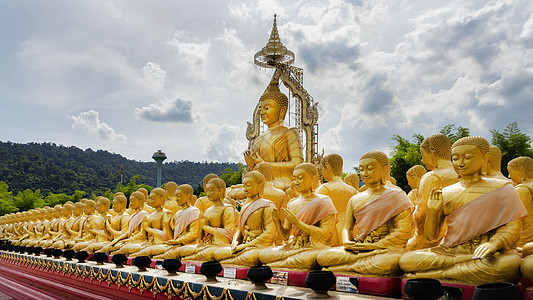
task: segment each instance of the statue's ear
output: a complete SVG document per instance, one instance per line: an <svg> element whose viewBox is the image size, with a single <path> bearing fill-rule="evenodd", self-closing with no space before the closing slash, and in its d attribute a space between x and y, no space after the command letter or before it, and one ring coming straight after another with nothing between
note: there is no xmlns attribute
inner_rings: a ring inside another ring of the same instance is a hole
<svg viewBox="0 0 533 300"><path fill-rule="evenodd" d="M287 111L287 107L281 107L280 110L279 116L279 120L282 121L286 118L285 117Z"/></svg>
<svg viewBox="0 0 533 300"><path fill-rule="evenodd" d="M488 165L489 161L490 153L487 153L483 155L483 163L481 171L482 176L483 175L487 175L488 171Z"/></svg>

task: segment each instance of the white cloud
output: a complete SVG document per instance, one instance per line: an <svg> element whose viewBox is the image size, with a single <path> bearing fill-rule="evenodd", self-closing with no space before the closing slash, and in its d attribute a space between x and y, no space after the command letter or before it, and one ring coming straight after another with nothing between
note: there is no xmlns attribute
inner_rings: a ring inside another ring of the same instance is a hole
<svg viewBox="0 0 533 300"><path fill-rule="evenodd" d="M179 98L169 99L161 100L155 104L151 104L148 106L140 108L136 108L133 115L138 118L154 122L163 122L186 123L193 123L192 108L192 102L188 100L184 100Z"/></svg>
<svg viewBox="0 0 533 300"><path fill-rule="evenodd" d="M152 62L148 62L142 69L142 74L148 88L153 91L157 91L162 90L164 86L166 81L166 72L157 64Z"/></svg>
<svg viewBox="0 0 533 300"><path fill-rule="evenodd" d="M75 129L79 129L86 132L91 135L105 141L120 142L126 142L128 138L124 135L115 133L114 129L107 124L103 122L99 119L99 113L93 110L88 110L90 111L80 113L76 116L68 116L73 121L72 128Z"/></svg>
<svg viewBox="0 0 533 300"><path fill-rule="evenodd" d="M222 162L230 161L231 162L238 162L243 161L243 153L246 147L246 144L241 142L239 137L242 133L240 128L225 124L219 125L209 124L203 128L203 141L205 148L203 154L207 159Z"/></svg>
<svg viewBox="0 0 533 300"><path fill-rule="evenodd" d="M209 41L202 43L187 42L186 33L182 32L177 32L174 37L167 43L177 50L175 56L178 62L186 66L188 74L190 74L195 81L205 79L207 75L207 68L208 52L210 48L210 43Z"/></svg>

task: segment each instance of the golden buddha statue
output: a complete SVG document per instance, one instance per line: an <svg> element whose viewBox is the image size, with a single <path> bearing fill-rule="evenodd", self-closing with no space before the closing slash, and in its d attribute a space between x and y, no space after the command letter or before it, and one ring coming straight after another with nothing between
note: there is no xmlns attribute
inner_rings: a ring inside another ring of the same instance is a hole
<svg viewBox="0 0 533 300"><path fill-rule="evenodd" d="M139 190L130 194L130 216L128 220L127 230L119 236L114 238L111 242L100 250L100 251L108 253L112 252L112 254L128 254L139 250L142 244L147 241L147 236L144 227L145 222L149 215L149 213L143 209L145 205L144 201L145 197L143 193Z"/></svg>
<svg viewBox="0 0 533 300"><path fill-rule="evenodd" d="M95 247L99 249L104 246L110 241L112 240L112 235L107 228L105 224L109 223L112 217L109 213L110 206L110 202L108 198L103 197L99 197L96 203L96 209L97 215L93 218L89 224L89 230L92 234L94 238L90 241L86 242L87 243L86 247L81 250L87 251L90 253L94 253Z"/></svg>
<svg viewBox="0 0 533 300"><path fill-rule="evenodd" d="M518 157L510 160L507 166L509 177L512 181L518 194L528 213L527 217L523 219L522 231L520 239L517 243L517 247L522 247L527 243L533 242L533 159L529 157Z"/></svg>
<svg viewBox="0 0 533 300"><path fill-rule="evenodd" d="M440 229L439 237L431 242L427 240L424 234L424 226L427 214L427 202L430 194L433 189L441 189L457 182L458 177L454 170L450 157L451 155L451 143L448 137L443 134L435 134L424 139L420 146L420 150L422 158L422 162L429 171L423 175L419 185L417 198L419 202L414 213L414 220L415 230L414 235L408 243L408 250L421 249L438 245L440 241L443 237L446 230L445 225Z"/></svg>
<svg viewBox="0 0 533 300"><path fill-rule="evenodd" d="M226 187L225 182L219 178L214 178L209 180L206 186L206 192L208 199L214 204L203 213L200 213L199 220L199 235L200 243L195 245L185 245L180 248L179 255L183 260L206 261L210 261L214 259L214 253L218 246L227 246L231 244L235 230L236 211L232 205L224 202Z"/></svg>
<svg viewBox="0 0 533 300"><path fill-rule="evenodd" d="M53 211L53 219L49 224L45 233L45 238L46 240L42 245L43 248L49 248L51 247L53 243L55 238L60 235L61 231L61 229L60 224L61 224L63 220L62 215L63 217L63 209L61 205L58 204L54 206Z"/></svg>
<svg viewBox="0 0 533 300"><path fill-rule="evenodd" d="M212 204L211 200L210 202L207 196L202 196L204 197L201 197L195 201L194 206L197 207L203 214ZM218 175L211 173L204 176L202 184L205 194L206 192L206 188L207 184L210 180L214 178L218 178Z"/></svg>
<svg viewBox="0 0 533 300"><path fill-rule="evenodd" d="M71 239L71 235L67 228L70 227L71 223L74 219L72 216L73 209L73 205L69 203L65 203L62 208L63 212L62 218L59 222L60 234L53 239L50 244L50 247L55 248L64 249L66 246L66 242Z"/></svg>
<svg viewBox="0 0 533 300"><path fill-rule="evenodd" d="M84 210L85 206L82 202L76 202L73 206L72 213L72 217L71 221L67 222L64 227L65 230L69 232L70 238L62 241L61 240L54 243L53 247L56 248L69 249L73 248L76 242L75 238L79 237L82 231L82 225L85 218L84 214Z"/></svg>
<svg viewBox="0 0 533 300"><path fill-rule="evenodd" d="M23 229L25 233L23 237L19 241L19 245L24 246L26 246L37 237L36 236L34 229L35 225L38 223L39 219L39 213L37 207L36 209L32 209L28 211L27 212L27 216L26 225ZM0 224L2 224L3 217L0 217Z"/></svg>
<svg viewBox="0 0 533 300"><path fill-rule="evenodd" d="M396 276L400 274L399 261L403 253L403 249L411 235L412 229L412 219L411 214L414 207L403 190L387 186L387 182L390 172L390 164L387 156L382 151L371 151L364 154L359 161L360 176L368 189L352 197L347 205L346 212L346 218L341 236L344 246L323 250L317 256L317 261L319 265L335 272L352 272L365 275Z"/></svg>
<svg viewBox="0 0 533 300"><path fill-rule="evenodd" d="M295 128L286 128L283 124L288 107L288 98L279 90L277 78L271 82L259 100L260 106L260 116L264 124L268 126L268 131L256 138L250 146L248 150L244 152L244 158L250 170L253 170L258 163L265 162L271 163L273 171L274 187L284 190L288 188L292 179L292 172L295 166L304 162L299 133Z"/></svg>
<svg viewBox="0 0 533 300"><path fill-rule="evenodd" d="M32 230L34 233L34 237L31 239L27 241L25 246L37 246L37 245L43 236L43 229L45 225L47 218L47 207L44 207L36 211L36 221L33 227L32 226ZM5 217L8 217L7 222L9 222L9 215ZM10 234L11 233L7 234L9 236Z"/></svg>
<svg viewBox="0 0 533 300"><path fill-rule="evenodd" d="M255 166L254 170L262 174L265 178L264 183L264 187L262 193L262 198L273 202L277 210L279 210L286 207L288 200L286 195L284 191L275 187L274 188L272 173L272 168L271 164L266 162L262 162Z"/></svg>
<svg viewBox="0 0 533 300"><path fill-rule="evenodd" d="M357 190L351 186L343 182L342 177L343 160L341 156L337 154L330 154L323 157L320 163L320 171L323 178L326 182L318 187L316 193L319 194L325 195L331 198L338 213L338 221L336 226L336 230L330 244L332 246L337 246L341 245L341 241L340 234L344 226L347 205L349 200L351 199L353 195L357 194Z"/></svg>
<svg viewBox="0 0 533 300"><path fill-rule="evenodd" d="M46 210L46 218L44 222L43 223L42 230L42 234L39 240L36 245L37 246L43 247L44 245L48 240L53 238L52 234L51 233L51 227L53 224L55 220L55 215L57 210L56 210L52 207L48 207Z"/></svg>
<svg viewBox="0 0 533 300"><path fill-rule="evenodd" d="M149 205L156 210L148 216L143 223L143 228L147 235L147 241L144 243L139 245L139 249L132 253L131 256L137 256L154 255L151 251L155 248L153 246L161 245L172 237L172 230L170 226L170 221L172 217L170 211L164 208L166 196L166 191L160 188L156 188L151 191L149 199ZM157 251L155 253L160 254Z"/></svg>
<svg viewBox="0 0 533 300"><path fill-rule="evenodd" d="M489 144L484 138L471 136L457 140L452 147L452 160L454 168L460 178L460 182L431 192L427 205L428 212L424 229L424 234L429 241L439 240L442 223L447 222L446 235L439 246L424 250L417 250L405 253L400 260L400 267L411 277L445 279L479 283L498 282L516 282L520 277L519 267L521 260L520 256L512 251L520 237L523 217L527 216L527 212L511 183L507 181L483 177L489 156Z"/></svg>
<svg viewBox="0 0 533 300"><path fill-rule="evenodd" d="M114 197L112 206L115 213L114 217L108 213L110 211L109 206L109 200L106 198L101 198L97 204L97 210L100 216L94 221L97 225L97 229L92 229L96 237L94 241L83 250L93 253L101 249L110 244L111 241L123 233L127 231L130 215L125 213L127 202L126 197L122 194L117 193Z"/></svg>
<svg viewBox="0 0 533 300"><path fill-rule="evenodd" d="M150 213L154 212L155 211L152 207L148 205L149 195L149 193L147 189L145 188L139 188L137 191L141 192L144 196L144 206L142 209ZM132 214L131 210L130 212L130 216Z"/></svg>
<svg viewBox="0 0 533 300"><path fill-rule="evenodd" d="M265 178L259 171L251 171L246 174L243 183L245 193L247 198L241 209L238 228L233 238L231 246L221 247L216 250L214 254L215 259L226 265L234 265L251 267L260 265L259 254L262 248L271 247L276 236L276 230L272 218L272 212L277 208L271 201L263 199L260 194L264 191Z"/></svg>
<svg viewBox="0 0 533 300"><path fill-rule="evenodd" d="M491 145L490 148L489 157L487 166L486 177L504 180L510 180L504 176L501 172L501 165L502 155L501 151L497 146Z"/></svg>
<svg viewBox="0 0 533 300"><path fill-rule="evenodd" d="M418 190L420 183L421 179L427 172L425 168L420 165L416 165L412 167L406 172L406 176L408 184L411 188L411 190L408 194L409 201L410 200L413 204L414 205L418 205Z"/></svg>
<svg viewBox="0 0 533 300"><path fill-rule="evenodd" d="M199 229L199 220L200 210L196 207L191 205L193 198L193 188L187 184L179 185L176 191L176 198L180 209L174 214L173 219L170 224L173 231L173 238L166 241L161 245L152 246L149 251L151 255L155 255L154 258L159 259L174 258L179 257L179 252L182 245L193 244L197 241Z"/></svg>
<svg viewBox="0 0 533 300"><path fill-rule="evenodd" d="M296 166L293 171L294 181L294 188L300 195L288 202L287 209L282 208L281 212L286 219L282 225L277 210L273 214L273 220L278 233L286 243L282 246L263 249L259 255L260 262L273 268L290 269L303 269L308 270L318 268L316 257L319 251L326 247L335 233L337 212L330 197L313 193L317 186L319 174L316 165L309 163L303 163Z"/></svg>
<svg viewBox="0 0 533 300"><path fill-rule="evenodd" d="M355 173L349 173L344 177L343 182L351 186L358 191L359 189L359 176Z"/></svg>
<svg viewBox="0 0 533 300"><path fill-rule="evenodd" d="M172 216L174 215L179 208L179 206L176 201L176 190L178 186L175 182L172 181L168 182L164 185L164 188L166 195L165 201L164 208L169 210L170 211Z"/></svg>
<svg viewBox="0 0 533 300"><path fill-rule="evenodd" d="M89 245L94 239L94 235L91 230L92 222L96 217L95 213L96 211L96 202L93 200L87 200L84 204L84 210L85 218L81 221L80 228L81 226L80 234L74 240L74 245L71 247L76 251L80 251Z"/></svg>

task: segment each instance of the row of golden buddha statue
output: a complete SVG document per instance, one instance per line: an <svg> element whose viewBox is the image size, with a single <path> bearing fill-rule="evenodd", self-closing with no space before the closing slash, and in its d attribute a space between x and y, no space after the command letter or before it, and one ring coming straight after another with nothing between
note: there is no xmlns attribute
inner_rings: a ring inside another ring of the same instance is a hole
<svg viewBox="0 0 533 300"><path fill-rule="evenodd" d="M533 204L533 159L526 157L515 158L508 163L510 181L500 173L501 152L481 137L465 137L452 144L445 135L437 134L426 138L421 145L422 160L429 173L423 166L415 166L407 172L408 183L413 189L408 195L391 182L389 158L381 151L373 151L363 154L358 165L364 188L359 189L357 174L350 174L342 180L342 158L336 154L325 155L318 167L310 163L300 163L293 168L291 181L284 191L275 187L272 163L256 162L254 170L244 174L242 186L227 188L225 182L212 173L203 178L206 196L196 200L191 186L170 182L148 193L144 188L130 194L128 209L126 197L121 192L114 195L110 214L110 200L103 197L12 214L1 217L2 237L18 245L80 250L160 258L179 258L185 261L221 261L223 265L246 266L268 265L274 269L304 270L325 269L340 273L374 276L400 276L454 280L465 282L479 282L517 281L523 273L529 280L533 279L533 260L521 258L533 252L532 208ZM246 198L238 201L226 196L240 189ZM326 183L319 184L319 171Z"/></svg>

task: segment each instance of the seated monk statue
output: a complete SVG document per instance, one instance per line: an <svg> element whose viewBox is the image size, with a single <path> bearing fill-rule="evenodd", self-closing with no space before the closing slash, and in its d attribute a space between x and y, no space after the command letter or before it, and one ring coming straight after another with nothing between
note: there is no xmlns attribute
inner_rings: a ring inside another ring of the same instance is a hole
<svg viewBox="0 0 533 300"><path fill-rule="evenodd" d="M151 213L155 211L152 207L148 205L149 195L148 190L145 188L139 188L138 191L140 191L144 196L144 206L145 207L141 208L149 213ZM132 214L131 210L130 212L129 211L130 215Z"/></svg>
<svg viewBox="0 0 533 300"><path fill-rule="evenodd" d="M104 212L99 214L104 214L105 221L104 222L104 227L98 231L101 237L98 242L96 241L85 248L85 251L92 253L96 252L103 248L111 243L111 241L118 237L128 230L128 223L130 219L130 215L125 213L127 201L125 194L115 194L113 201L113 211L115 212L115 216L111 216L111 215ZM107 198L104 198L104 202L108 202ZM105 210L103 206L101 210ZM107 204L108 209L110 204ZM97 204L97 211L98 209L98 202Z"/></svg>
<svg viewBox="0 0 533 300"><path fill-rule="evenodd" d="M41 230L42 234L39 236L41 236L39 240L36 244L35 246L42 247L49 239L53 238L50 232L50 229L52 224L55 219L54 217L55 211L53 207L49 207L47 208L46 209L46 219L42 224Z"/></svg>
<svg viewBox="0 0 533 300"><path fill-rule="evenodd" d="M70 232L65 228L68 228L73 220L72 216L73 208L73 204L65 203L62 208L62 218L59 223L60 234L53 239L50 247L55 248L64 249L66 246L66 242L71 239Z"/></svg>
<svg viewBox="0 0 533 300"><path fill-rule="evenodd" d="M420 146L420 150L422 158L422 162L429 171L423 175L418 188L418 196L419 202L413 215L414 219L415 231L413 236L409 241L407 245L407 250L411 250L427 248L438 245L443 237L446 230L445 224L442 226L436 239L431 242L426 239L424 233L424 226L427 214L427 203L430 194L433 189L440 189L455 183L458 181L458 177L453 168L451 161L451 143L448 137L443 134L436 134L429 137L425 138Z"/></svg>
<svg viewBox="0 0 533 300"><path fill-rule="evenodd" d="M24 230L26 234L26 238L20 241L20 245L23 246L27 246L31 241L35 240L36 236L34 229L34 228L37 224L39 221L39 208L35 208L37 209L32 209L27 212L28 213L28 217L27 226L25 226ZM0 217L0 224L2 224L2 217Z"/></svg>
<svg viewBox="0 0 533 300"><path fill-rule="evenodd" d="M518 157L510 160L507 166L509 177L512 181L518 194L528 213L527 217L523 219L521 237L517 243L517 247L522 248L527 243L533 242L533 159L529 157Z"/></svg>
<svg viewBox="0 0 533 300"><path fill-rule="evenodd" d="M349 173L344 177L343 182L351 186L358 191L359 189L359 176L355 173Z"/></svg>
<svg viewBox="0 0 533 300"><path fill-rule="evenodd" d="M360 176L368 189L352 197L347 204L345 224L341 235L344 246L323 250L316 256L319 265L335 272L352 272L363 275L386 276L396 276L402 273L399 267L399 260L403 253L403 249L412 232L412 219L411 214L414 207L403 190L387 186L387 180L390 173L390 164L387 156L382 151L371 151L364 154L359 161Z"/></svg>
<svg viewBox="0 0 533 300"><path fill-rule="evenodd" d="M16 245L17 245L21 246L24 242L24 241L28 239L30 235L29 232L28 228L31 223L30 221L31 213L30 211L25 211L20 214L20 221L18 227L19 227L20 235L17 241L16 240Z"/></svg>
<svg viewBox="0 0 533 300"><path fill-rule="evenodd" d="M501 172L501 165L502 155L501 151L498 146L491 145L490 148L489 157L487 167L487 171L485 177L498 179L505 180L510 180L504 176Z"/></svg>
<svg viewBox="0 0 533 300"><path fill-rule="evenodd" d="M179 208L179 206L176 201L176 190L178 186L175 182L171 181L169 182L168 182L164 185L164 189L166 194L164 208L170 211L172 216L174 215Z"/></svg>
<svg viewBox="0 0 533 300"><path fill-rule="evenodd" d="M45 208L38 209L36 213L36 216L34 224L32 228L32 230L34 233L34 237L26 242L26 246L32 247L37 245L38 241L39 242L43 235L43 228L44 228L47 217L47 207L43 207ZM6 227L6 238L8 238L7 229ZM8 219L5 220L9 220L9 215L4 216Z"/></svg>
<svg viewBox="0 0 533 300"><path fill-rule="evenodd" d="M80 251L89 245L94 239L94 235L91 230L92 223L96 216L95 214L96 210L96 202L93 200L86 200L84 206L84 210L85 218L81 223L81 231L79 235L74 240L74 246L71 248L76 251Z"/></svg>
<svg viewBox="0 0 533 300"><path fill-rule="evenodd" d="M234 265L251 267L261 265L259 258L259 254L262 248L271 247L276 236L276 230L272 218L272 213L277 207L270 201L266 200L261 197L264 188L265 178L262 174L256 171L252 171L247 173L243 181L244 190L247 198L242 207L239 219L238 229L233 238L231 246L221 247L215 251L214 255L216 260L220 261L225 265Z"/></svg>
<svg viewBox="0 0 533 300"><path fill-rule="evenodd" d="M279 210L283 207L284 209L287 205L288 200L284 191L280 189L274 187L273 183L272 172L272 168L271 164L266 162L262 162L255 166L254 171L260 172L265 178L263 191L262 196L263 199L273 202L277 210Z"/></svg>
<svg viewBox="0 0 533 300"><path fill-rule="evenodd" d="M314 190L317 186L319 174L316 165L309 163L302 163L294 168L294 188L300 195L289 202L286 209L282 207L281 211L286 219L282 225L277 211L273 213L273 220L278 233L285 242L282 246L263 249L259 255L260 262L273 268L290 269L302 269L307 270L319 268L315 257L323 248L327 246L334 234L336 226L337 212L330 197L315 194Z"/></svg>
<svg viewBox="0 0 533 300"><path fill-rule="evenodd" d="M73 204L72 220L65 225L64 229L69 232L70 238L62 241L60 240L53 244L53 248L69 249L73 248L75 244L75 238L81 234L82 228L82 224L85 218L84 213L84 204L81 202L77 202Z"/></svg>
<svg viewBox="0 0 533 300"><path fill-rule="evenodd" d="M321 160L319 169L322 176L326 183L320 185L315 193L325 195L331 198L338 213L338 221L336 227L336 231L330 243L331 246L337 246L341 245L340 233L341 233L344 226L345 217L348 201L351 199L353 195L357 194L357 190L351 186L343 182L342 178L343 160L341 156L337 154L330 154L323 157Z"/></svg>
<svg viewBox="0 0 533 300"><path fill-rule="evenodd" d="M202 196L204 197L201 197L195 201L194 206L197 207L203 214L212 204L211 200L210 202L207 196ZM219 177L215 174L211 173L206 175L203 179L202 186L205 193L207 193L206 190L207 183L212 179L214 178L218 178Z"/></svg>
<svg viewBox="0 0 533 300"><path fill-rule="evenodd" d="M206 184L206 192L208 199L214 204L203 213L200 213L199 220L199 235L200 243L195 245L185 245L180 248L179 255L184 261L210 261L214 259L214 253L218 246L228 246L231 244L235 230L236 211L232 205L224 202L226 186L225 182L219 178L213 178Z"/></svg>
<svg viewBox="0 0 533 300"><path fill-rule="evenodd" d="M170 226L170 221L172 217L170 211L164 208L166 193L164 189L156 188L151 191L149 199L149 205L156 210L149 215L147 219L143 223L143 228L147 235L147 240L145 243L141 244L138 250L131 254L131 256L139 256L154 255L150 250L154 250L154 246L160 245L171 238L173 236L171 227ZM155 251L156 255L160 252Z"/></svg>
<svg viewBox="0 0 533 300"><path fill-rule="evenodd" d="M527 212L512 184L508 181L483 177L489 156L489 143L482 137L469 136L458 140L452 145L452 160L454 168L460 178L460 182L431 192L427 205L428 212L424 229L424 234L429 241L438 240L443 221L447 223L447 231L440 245L429 249L407 252L400 258L400 268L406 272L408 277L441 279L480 283L497 282L516 282L520 277L519 267L521 260L520 256L513 251L520 236L523 218L527 216Z"/></svg>
<svg viewBox="0 0 533 300"><path fill-rule="evenodd" d="M144 200L145 196L140 190L135 192L131 193L129 200L130 200L130 215L126 231L119 236L114 238L111 242L100 250L102 252L117 254L128 254L140 250L140 245L147 241L147 237L146 232L143 228L143 224L150 214L142 208L145 206Z"/></svg>
<svg viewBox="0 0 533 300"><path fill-rule="evenodd" d="M61 205L58 204L54 206L53 211L53 219L49 224L49 225L46 236L46 240L42 245L43 248L50 248L54 242L54 239L61 234L61 229L60 224L62 223L63 219L63 209Z"/></svg>
<svg viewBox="0 0 533 300"><path fill-rule="evenodd" d="M97 214L95 218L92 219L91 223L89 223L89 230L95 238L82 250L94 253L94 246L101 247L105 246L108 242L112 240L112 235L106 227L106 223L108 223L112 217L109 213L110 206L110 202L108 198L103 197L99 197L96 204L96 210Z"/></svg>
<svg viewBox="0 0 533 300"><path fill-rule="evenodd" d="M263 123L268 126L268 132L264 133L255 139L250 145L249 149L244 152L244 158L250 170L253 170L258 163L265 162L271 163L273 171L274 186L285 191L290 185L291 180L294 167L304 161L303 156L299 133L296 128L288 128L283 125L288 106L288 97L280 91L278 85L278 79L274 79L269 85L263 94L260 98L259 103L260 116Z"/></svg>
<svg viewBox="0 0 533 300"><path fill-rule="evenodd" d="M414 205L418 205L418 190L422 176L427 173L426 169L422 166L420 165L416 165L412 167L406 172L406 176L408 184L411 188L411 190L408 194L409 201L410 200L413 204Z"/></svg>
<svg viewBox="0 0 533 300"><path fill-rule="evenodd" d="M193 188L187 184L179 185L176 191L176 198L180 209L174 214L172 222L170 224L174 234L172 239L166 241L161 245L156 245L151 247L150 254L155 255L154 258L158 259L177 258L179 257L179 252L182 245L193 244L197 241L199 228L199 220L200 210L197 208L191 205L193 197Z"/></svg>

